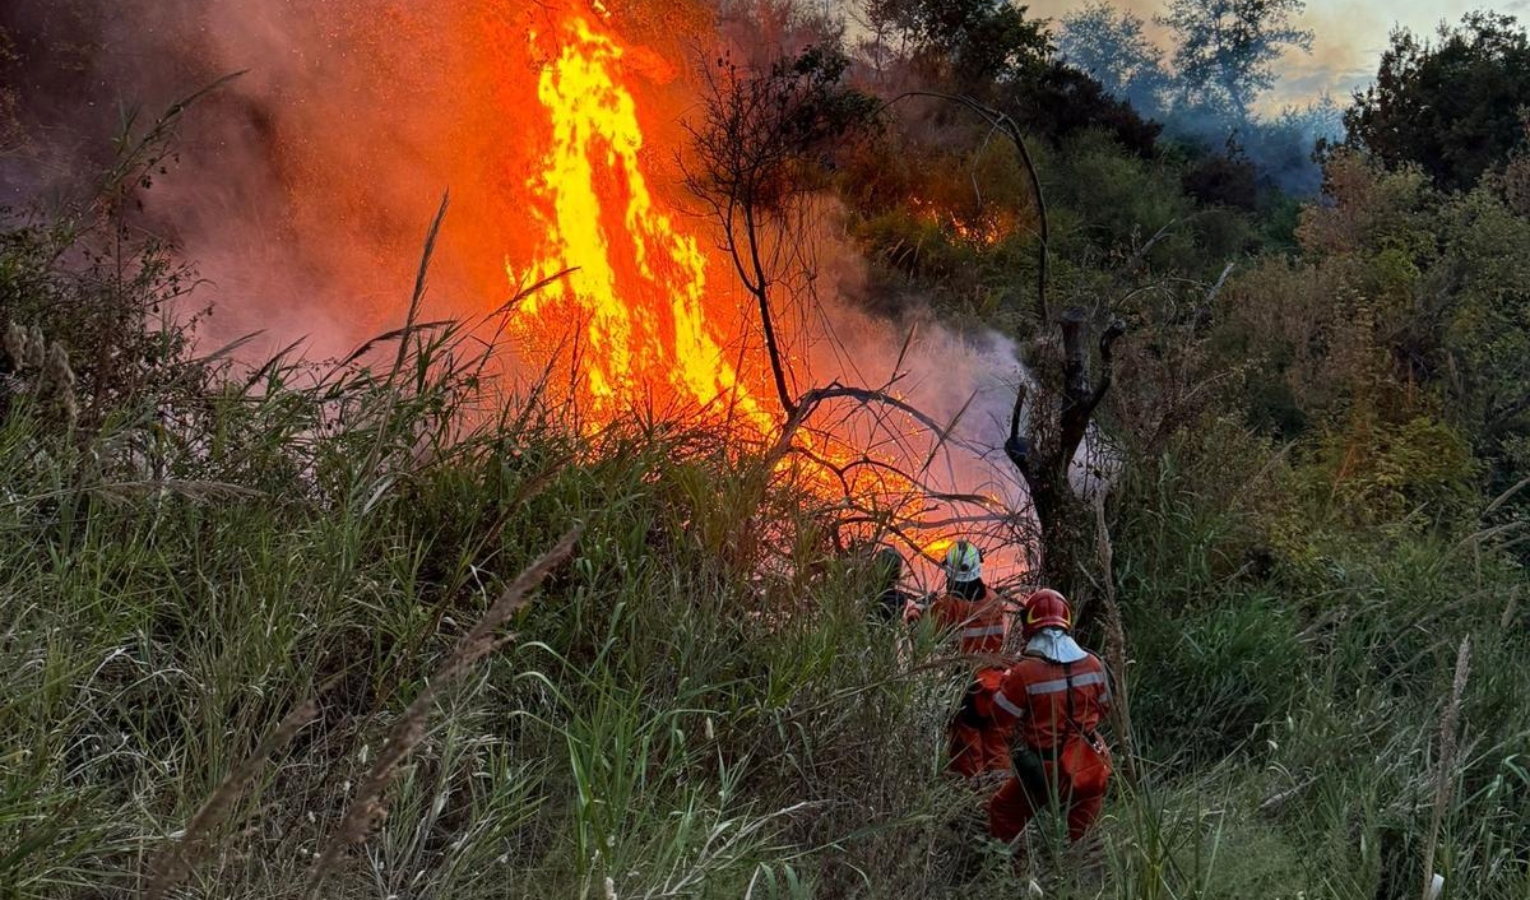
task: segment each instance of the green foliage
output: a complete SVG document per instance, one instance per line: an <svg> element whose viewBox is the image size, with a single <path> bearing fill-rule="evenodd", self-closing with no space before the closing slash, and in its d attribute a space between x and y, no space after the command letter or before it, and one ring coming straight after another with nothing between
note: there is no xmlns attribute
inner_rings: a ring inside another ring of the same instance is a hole
<svg viewBox="0 0 1530 900"><path fill-rule="evenodd" d="M1097 133L1082 135L1064 144L1057 153L1046 158L1056 172L1049 180L1053 183L1052 200L1056 214L1079 218L1079 236L1093 246L1109 250L1131 249L1132 242L1144 242L1174 221L1191 216L1193 209L1179 188L1171 168L1159 161L1143 160L1122 154L1115 144ZM1175 250L1183 251L1191 249L1183 244L1174 249L1172 239L1155 246L1164 248L1153 261L1166 269L1176 268ZM1066 235L1074 231L1067 227L1057 229Z"/></svg>
<svg viewBox="0 0 1530 900"><path fill-rule="evenodd" d="M955 91L983 96L992 85L1008 81L1039 65L1049 48L1043 21L1026 19L1025 8L996 0L871 0L867 17L884 27L889 26L904 34L912 45L916 59L934 75L947 81Z"/></svg>
<svg viewBox="0 0 1530 900"><path fill-rule="evenodd" d="M1139 156L1150 157L1154 152L1163 126L1147 119L1126 101L1112 96L1093 78L1068 65L1053 61L1029 77L1005 84L994 100L998 107L1036 137L1058 142L1083 132L1097 130L1109 133L1121 147Z"/></svg>
<svg viewBox="0 0 1530 900"><path fill-rule="evenodd" d="M1304 0L1171 0L1168 11L1157 20L1176 34L1174 57L1178 89L1186 106L1220 112L1237 120L1248 121L1255 96L1275 84L1274 64L1288 48L1310 49L1313 33L1295 27L1291 20L1305 10Z"/></svg>
<svg viewBox="0 0 1530 900"><path fill-rule="evenodd" d="M385 439L375 420L312 430L348 407L378 409L381 378L365 367L310 392L283 384L293 373L278 365L261 392L233 393L195 429L236 433L261 446L181 457L178 442L139 444L130 415L77 449L18 408L4 419L0 475L9 492L1 524L14 538L0 568L9 640L1 726L13 751L4 759L3 882L26 895L66 895L87 884L129 891L140 883L142 854L182 826L223 776L302 697L318 695L325 721L267 767L225 834L211 836L236 854L201 871L225 893L286 896L332 828L385 723L511 575L571 520L589 523L579 563L550 586L517 626L522 641L447 703L388 801L392 811L369 856L353 858L331 883L432 896L570 896L613 879L620 895L735 896L764 867L803 892L800 857L824 843L931 803L933 755L902 752L924 741L919 696L895 678L894 642L867 622L860 599L870 579L838 566L822 582L755 581L761 560L746 550L754 519L799 503L783 493L779 508L746 483L744 503L716 503L740 465L702 432L616 435L589 446L533 414L426 455L355 452ZM434 379L396 400L387 436L432 430L427 395L463 387ZM886 811L870 820L843 798L853 772L908 773L885 788ZM819 568L825 545L801 540L793 571ZM136 488L122 466L162 467L164 481ZM807 591L822 603L796 612L784 598ZM885 742L890 720L908 724L906 740ZM150 458L133 461L112 448L149 446ZM94 459L116 474L91 476ZM251 455L290 464L249 465Z"/></svg>
<svg viewBox="0 0 1530 900"><path fill-rule="evenodd" d="M1127 621L1138 653L1164 662L1138 680L1133 712L1144 725L1141 732L1146 752L1159 761L1185 767L1205 766L1237 754L1261 751L1265 729L1289 707L1295 688L1290 677L1291 661L1298 657L1296 632L1288 611L1269 597L1230 595L1219 602L1203 597L1196 600L1218 604L1206 613L1165 618L1148 615Z"/></svg>
<svg viewBox="0 0 1530 900"><path fill-rule="evenodd" d="M1256 208L1258 197L1257 172L1251 162L1234 153L1208 155L1184 173L1182 183L1186 193L1206 205L1227 206L1251 211Z"/></svg>
<svg viewBox="0 0 1530 900"><path fill-rule="evenodd" d="M1163 107L1170 80L1165 65L1163 52L1144 35L1145 21L1128 11L1120 11L1103 0L1097 0L1061 16L1057 41L1059 54L1070 65L1084 72L1097 81L1106 93L1128 102L1145 115L1152 115Z"/></svg>
<svg viewBox="0 0 1530 900"><path fill-rule="evenodd" d="M1467 14L1456 29L1441 25L1437 43L1422 41L1405 29L1396 30L1382 59L1375 84L1355 96L1355 104L1344 116L1351 145L1362 147L1389 166L1418 165L1444 190L1471 190L1488 170L1503 165L1526 138L1521 108L1530 86L1530 39L1512 16L1479 11Z"/></svg>
<svg viewBox="0 0 1530 900"><path fill-rule="evenodd" d="M800 497L702 427L630 428L591 438L567 432L547 409L515 407L479 432L449 432L441 417L474 393L477 371L448 365L443 336L415 335L394 375L360 360L303 389L300 368L278 362L256 379L215 380L196 416L170 419L173 440L154 440L135 407L187 408L174 380L140 393L81 445L21 403L0 422L1 527L14 537L0 567L8 635L0 724L17 750L0 761L0 866L18 895L83 895L86 886L130 892L143 884L145 864L295 702L317 694L324 717L266 764L194 870L192 888L236 896L289 896L337 822L388 723L507 580L573 519L588 525L576 563L556 575L514 625L518 638L444 701L386 799L390 814L367 846L330 877L336 890L461 897L604 895L710 897L891 896L1006 897L1021 889L1002 851L983 842L974 798L940 778L941 728L962 673L918 674L918 664L945 651L866 616L876 573L833 554ZM1178 436L1158 469L1134 473L1122 498L1116 571L1135 663L1130 670L1139 750L1153 763L1151 776L1113 797L1101 832L1110 896L1293 894L1301 888L1365 898L1378 866L1349 835L1419 830L1397 797L1418 796L1416 767L1376 763L1378 747L1419 757L1451 649L1432 635L1471 555L1377 522L1374 542L1356 542L1353 522L1305 529L1301 553L1277 537L1298 531L1321 496L1299 487L1331 459L1322 445L1271 463L1274 446L1224 420ZM1513 747L1527 726L1512 677L1474 680L1466 718L1480 739L1448 819L1447 864L1507 898L1524 883L1511 854L1527 825L1502 799L1519 786ZM1464 445L1435 421L1393 427L1390 450L1367 464L1354 504L1447 497ZM1474 563L1477 595L1448 636L1505 620L1497 586L1518 576L1490 551ZM1035 873L1058 897L1097 895L1068 857L1037 856ZM1479 637L1483 672L1509 671L1523 613L1499 641ZM1365 716L1346 719L1355 672L1364 672ZM1289 809L1265 803L1321 771Z"/></svg>
<svg viewBox="0 0 1530 900"><path fill-rule="evenodd" d="M1245 398L1251 420L1284 437L1298 437L1314 427L1324 434L1327 480L1340 495L1353 488L1351 511L1369 508L1373 520L1395 520L1403 503L1440 505L1435 514L1447 518L1461 507L1462 492L1483 477L1492 493L1505 491L1526 473L1513 449L1527 427L1530 336L1523 315L1524 260L1530 251L1530 222L1515 213L1491 183L1459 197L1440 194L1417 171L1385 172L1353 156L1340 155L1328 167L1329 204L1306 208L1296 234L1305 253L1301 259L1266 259L1230 284L1214 343L1223 357L1252 359ZM1373 466L1400 466L1419 476L1414 488L1392 489L1414 477L1399 470L1365 486L1348 481L1348 474ZM1418 446L1408 460L1399 459L1399 442ZM1419 493L1416 488L1426 482L1442 486Z"/></svg>
<svg viewBox="0 0 1530 900"><path fill-rule="evenodd" d="M1309 490L1319 497L1326 493L1329 505L1354 528L1369 528L1385 523L1400 523L1415 513L1428 523L1450 523L1474 503L1477 465L1466 442L1449 426L1423 416L1399 424L1379 423L1358 415L1343 433L1328 433L1318 439L1312 464L1304 473Z"/></svg>
<svg viewBox="0 0 1530 900"><path fill-rule="evenodd" d="M1126 485L1115 547L1116 572L1137 666L1132 676L1134 732L1146 755L1175 774L1188 794L1165 806L1161 779L1131 808L1137 841L1117 850L1129 872L1165 870L1217 896L1241 896L1226 885L1248 878L1266 892L1370 898L1383 880L1422 883L1419 858L1435 792L1438 732L1458 645L1469 634L1475 660L1463 703L1467 752L1454 779L1440 872L1481 895L1509 897L1524 888L1527 871L1508 849L1530 826L1524 811L1499 799L1523 784L1521 758L1530 735L1530 711L1506 695L1519 666L1502 655L1524 639L1523 570L1500 553L1472 558L1460 536L1476 526L1445 515L1436 529L1418 530L1411 501L1374 496L1397 488L1391 473L1436 474L1440 480L1423 488L1451 495L1429 508L1466 502L1470 455L1459 438L1437 422L1417 421L1399 427L1398 445L1373 460L1350 459L1370 471L1351 475L1374 494L1362 501L1307 487L1332 474L1325 441L1277 453L1275 447L1226 423L1204 423ZM1184 825L1217 789L1229 793L1215 807L1234 811L1205 831Z"/></svg>
<svg viewBox="0 0 1530 900"><path fill-rule="evenodd" d="M104 218L90 223L26 224L0 232L0 323L29 329L47 322L48 339L63 342L82 393L94 399L86 408L86 426L98 423L111 409L151 386L177 382L190 387L203 377L202 366L188 354L187 331L170 325L170 312L191 287L191 276L158 243L137 241L125 226ZM66 274L58 264L66 255L72 262ZM19 371L14 359L7 371Z"/></svg>
<svg viewBox="0 0 1530 900"><path fill-rule="evenodd" d="M1436 863L1455 891L1496 900L1526 896L1530 720L1522 686L1527 617L1521 549L1530 460L1527 171L1516 158L1464 195L1442 194L1419 169L1385 170L1349 153L1329 160L1323 202L1298 209L1249 192L1232 159L1136 143L1089 83L1031 66L1039 31L1007 6L902 4L951 69L1014 107L1045 97L1068 108L1055 127L1029 122L1050 214L1052 300L1130 319L1102 426L1127 463L1108 504L1115 595L1125 617L1135 781L1121 768L1092 861L1052 845L1045 815L1025 867L983 837L981 798L942 778L942 727L967 674L930 636L868 617L878 575L834 550L816 500L705 422L628 422L595 435L572 428L554 407L499 397L462 325L406 328L337 367L278 360L252 371L193 353L193 333L156 314L190 282L159 248L124 242L110 217L86 225L12 228L0 235L0 311L21 328L0 407L0 673L0 896L95 896L142 891L153 860L295 705L317 697L321 718L259 763L193 865L187 891L235 897L291 896L338 825L389 728L510 579L574 521L586 526L575 560L549 577L492 657L443 698L384 798L389 815L327 882L345 897L1016 897L1035 876L1053 897L1373 897L1382 882L1420 882L1456 649L1469 637L1473 651ZM886 142L845 147L839 138L867 123L872 103L847 87L844 56L815 49L761 72L729 71L757 91L727 112L739 150L710 184L748 177L762 210L795 190L838 188L874 263L877 294L931 300L954 319L1030 338L1039 219L1021 161L1006 143L915 117ZM60 351L81 411L63 417L56 371L44 378L32 347Z"/></svg>

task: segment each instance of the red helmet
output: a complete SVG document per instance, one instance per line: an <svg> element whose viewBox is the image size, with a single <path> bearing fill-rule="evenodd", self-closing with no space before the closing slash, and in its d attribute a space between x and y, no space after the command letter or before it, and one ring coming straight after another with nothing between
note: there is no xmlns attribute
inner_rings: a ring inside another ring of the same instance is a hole
<svg viewBox="0 0 1530 900"><path fill-rule="evenodd" d="M1064 597L1053 589L1041 589L1030 595L1026 601L1023 628L1023 637L1029 639L1042 629L1049 627L1058 627L1070 632L1072 627L1070 606Z"/></svg>

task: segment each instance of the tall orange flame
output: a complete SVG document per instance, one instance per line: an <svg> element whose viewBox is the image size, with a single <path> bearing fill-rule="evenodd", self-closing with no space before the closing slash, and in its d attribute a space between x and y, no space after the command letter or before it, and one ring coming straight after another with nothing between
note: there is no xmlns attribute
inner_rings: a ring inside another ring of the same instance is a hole
<svg viewBox="0 0 1530 900"><path fill-rule="evenodd" d="M545 143L524 186L539 227L531 264L521 271L506 266L513 286L552 281L515 310L510 324L522 344L571 373L576 409L597 428L644 404L710 409L730 417L737 438L770 438L780 432L760 358L740 349L748 314L708 281L712 262L697 236L682 229L651 186L659 183L646 142L632 75L643 51L627 46L589 14L543 7L553 23L531 37L534 58L542 47L536 96L550 127L532 129ZM904 471L928 474L942 442L921 452L890 431L897 427L873 414L859 418L842 410L800 430L779 469L827 499L853 498L852 506L881 512L850 517L845 527L873 534L887 515L914 523L939 506ZM941 552L950 539L913 524L902 537Z"/></svg>
<svg viewBox="0 0 1530 900"><path fill-rule="evenodd" d="M723 405L760 434L770 433L775 422L743 382L722 345L733 324L709 313L708 261L694 236L679 231L671 217L657 208L645 169L644 138L633 93L618 79L626 49L583 17L570 12L560 25L559 55L542 69L537 94L551 121L551 143L529 188L538 201L544 232L539 257L524 278L530 284L574 270L544 294L531 296L516 312L512 325L545 349L577 360L585 410L597 419L609 419L633 404L651 400L672 401L704 407ZM549 341L571 342L555 348Z"/></svg>

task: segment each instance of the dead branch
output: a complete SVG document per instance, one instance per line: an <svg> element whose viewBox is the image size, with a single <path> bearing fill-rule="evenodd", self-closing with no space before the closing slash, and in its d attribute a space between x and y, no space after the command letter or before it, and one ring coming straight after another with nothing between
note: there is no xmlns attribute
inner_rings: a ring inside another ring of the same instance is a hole
<svg viewBox="0 0 1530 900"><path fill-rule="evenodd" d="M1235 262L1230 261L1225 266L1221 274L1208 293L1199 308L1203 313L1210 310L1236 266Z"/></svg>
<svg viewBox="0 0 1530 900"><path fill-rule="evenodd" d="M907 414L928 428L943 440L947 433L946 429L937 420L908 403L879 390L849 387L836 382L824 387L812 389L803 394L778 437L775 447L767 456L767 460L772 464L787 452L795 435L819 406L830 400L842 398L852 399L864 404L884 404Z"/></svg>
<svg viewBox="0 0 1530 900"><path fill-rule="evenodd" d="M784 413L789 419L796 414L799 404L793 401L790 390L787 385L785 366L777 337L769 294L769 280L760 257L759 246L759 235L752 207L746 204L744 208L745 228L750 259L755 271L757 288L752 291L756 300L774 383Z"/></svg>
<svg viewBox="0 0 1530 900"><path fill-rule="evenodd" d="M954 433L955 429L977 397L978 392L974 391L953 416L951 421L946 427L943 432L939 433L938 438L920 469L921 474L927 472L947 442L950 435Z"/></svg>
<svg viewBox="0 0 1530 900"><path fill-rule="evenodd" d="M1135 786L1140 778L1133 743L1132 723L1129 703L1128 654L1123 620L1115 592L1113 562L1113 550L1105 509L1105 495L1100 491L1095 498L1096 531L1103 589L1102 596L1105 609L1106 633L1106 653L1115 682L1113 688L1115 700L1112 709L1117 735L1125 760L1128 783Z"/></svg>
<svg viewBox="0 0 1530 900"><path fill-rule="evenodd" d="M1091 391L1088 375L1088 350L1083 338L1085 314L1081 308L1075 306L1065 313L1062 320L1065 359L1064 376L1064 402L1060 420L1060 465L1067 467L1085 436L1096 409L1108 391L1113 379L1113 345L1125 332L1125 325L1119 320L1113 321L1102 334L1099 340L1101 371L1098 384Z"/></svg>

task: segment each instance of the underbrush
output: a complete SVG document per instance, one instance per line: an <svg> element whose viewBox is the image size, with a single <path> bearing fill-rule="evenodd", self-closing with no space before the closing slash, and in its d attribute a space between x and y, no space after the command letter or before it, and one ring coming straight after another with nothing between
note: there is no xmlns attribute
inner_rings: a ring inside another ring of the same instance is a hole
<svg viewBox="0 0 1530 900"><path fill-rule="evenodd" d="M1006 850L985 840L980 799L942 775L942 728L966 674L925 638L875 620L867 561L833 546L824 505L708 424L638 417L598 433L572 426L553 403L494 395L489 361L458 326L407 326L344 362L233 367L226 352L197 357L184 330L151 314L181 286L154 265L115 267L128 281L60 278L59 236L36 232L3 244L4 325L24 325L25 339L7 339L0 407L0 896L788 898L1010 898L1025 892ZM1045 817L1032 834L1027 872L1060 898L1372 897L1390 879L1415 896L1430 847L1450 897L1523 898L1530 889L1530 707L1524 689L1524 576L1476 516L1365 523L1318 494L1325 458L1263 443L1223 421L1133 470L1116 502L1115 578L1127 625L1137 778L1117 777L1094 852L1062 852ZM462 672L450 667L461 642L540 555L577 527L578 544L496 634L493 652ZM105 318L48 318L52 305L105 290L130 307ZM363 789L398 743L408 741L377 799ZM350 812L380 800L355 833ZM416 722L406 710L420 697L434 698Z"/></svg>
<svg viewBox="0 0 1530 900"><path fill-rule="evenodd" d="M886 896L889 891L938 896L950 888L974 822L974 798L941 777L939 732L961 671L915 668L934 651L870 616L873 588L863 560L838 553L822 529L821 500L786 483L715 427L677 421L626 423L598 433L574 429L550 402L493 396L487 361L457 326L409 325L348 360L319 366L278 358L250 372L188 351L125 361L140 377L95 415L93 379L60 376L81 393L72 415L61 415L54 383L10 357L0 429L0 525L7 537L0 563L0 734L0 896L740 897ZM454 649L522 570L572 528L582 529L572 560L553 569L483 662L449 681ZM407 741L365 832L353 833L351 811L400 735ZM22 305L6 308L71 360L69 327ZM443 691L417 723L405 711L426 689Z"/></svg>
<svg viewBox="0 0 1530 900"><path fill-rule="evenodd" d="M300 896L404 709L511 579L575 523L584 527L574 560L552 573L492 656L442 697L384 797L387 816L323 875L322 897L1005 897L1021 889L1003 850L984 840L978 800L941 776L941 729L962 673L919 668L940 651L870 617L870 573L815 534L815 498L773 482L704 426L575 434L534 406L450 440L440 411L459 408L450 377L400 387L366 368L298 389L299 369L275 367L258 388L223 388L189 432L173 434L128 410L93 433L64 428L16 394L1 433L4 637L1 881L13 897L126 896L152 886L171 847L193 847L184 896ZM1527 714L1520 677L1525 624L1507 562L1420 538L1388 553L1334 555L1323 582L1254 573L1234 551L1249 525L1166 469L1150 517L1124 529L1117 560L1133 653L1133 696L1142 778L1117 781L1093 864L1051 852L1042 823L1031 864L1056 897L1372 896L1383 874L1422 853L1439 785L1440 725L1461 640L1471 638L1471 670L1460 704L1461 734L1438 832L1440 871L1478 897L1523 897ZM257 764L211 832L187 835L188 824L252 754ZM317 719L262 759L261 741L306 700L317 700ZM336 416L382 403L390 416Z"/></svg>
<svg viewBox="0 0 1530 900"><path fill-rule="evenodd" d="M1526 577L1486 525L1421 521L1417 515L1368 530L1331 527L1342 491L1315 497L1296 488L1313 476L1300 448L1271 447L1223 423L1182 444L1127 487L1116 558L1134 659L1132 710L1139 744L1150 766L1174 791L1194 790L1165 810L1181 820L1193 808L1209 819L1175 859L1216 857L1197 882L1205 896L1415 896L1421 892L1431 834L1436 845L1434 869L1446 877L1447 897L1523 897L1530 881L1530 831L1530 809L1522 801L1530 785L1530 706L1523 692L1529 623L1521 605ZM1241 871L1263 874L1233 890L1216 887Z"/></svg>
<svg viewBox="0 0 1530 900"><path fill-rule="evenodd" d="M511 626L515 637L443 699L401 770L378 833L325 875L324 896L722 896L857 892L886 874L867 875L830 847L848 841L857 857L904 860L903 841L948 802L930 732L933 687L906 676L895 633L868 620L869 581L821 541L793 541L789 558L763 562L773 543L746 539L762 515L802 510L807 500L740 474L760 463L726 452L706 429L576 436L537 412L448 443L428 410L451 407L448 381L401 390L391 416L345 422L335 409L384 405L369 397L385 380L363 371L302 391L270 377L260 390L220 394L192 431L171 432L128 415L93 434L48 429L19 397L0 432L0 480L10 491L3 509L4 686L0 717L5 744L0 880L14 896L124 896L152 883L157 861L236 766L298 705L315 698L319 718L263 763L215 834L201 834L188 885L221 896L296 896L337 829L386 733L450 650L515 575L575 523L584 527L574 562L556 571ZM707 546L707 532L732 536L731 553ZM719 507L731 485L746 495Z"/></svg>

